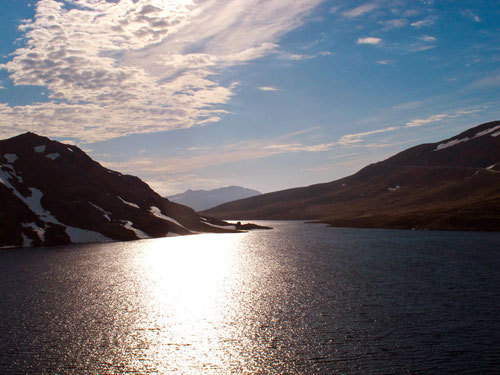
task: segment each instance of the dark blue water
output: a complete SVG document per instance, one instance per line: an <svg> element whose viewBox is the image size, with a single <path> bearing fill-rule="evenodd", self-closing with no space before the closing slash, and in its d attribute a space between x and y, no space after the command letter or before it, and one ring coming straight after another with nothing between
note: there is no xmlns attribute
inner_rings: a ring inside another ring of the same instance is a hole
<svg viewBox="0 0 500 375"><path fill-rule="evenodd" d="M98 374L131 373L226 374L256 373L265 374L297 373L302 374L375 374L500 373L500 234L490 233L424 232L381 230L335 229L293 222L273 222L274 230L224 235L204 235L120 243L0 251L0 373L93 373Z"/></svg>

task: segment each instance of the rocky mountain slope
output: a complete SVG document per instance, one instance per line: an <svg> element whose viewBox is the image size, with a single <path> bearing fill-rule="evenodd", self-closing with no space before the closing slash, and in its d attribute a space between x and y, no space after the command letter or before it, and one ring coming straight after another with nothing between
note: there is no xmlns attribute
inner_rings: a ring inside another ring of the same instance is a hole
<svg viewBox="0 0 500 375"><path fill-rule="evenodd" d="M255 197L224 204L201 213L225 219L289 219L312 220L328 223L334 226L383 228L465 230L500 230L500 120L474 127L454 137L437 143L423 144L404 151L384 161L367 166L354 175L332 182L270 193Z"/></svg>
<svg viewBox="0 0 500 375"><path fill-rule="evenodd" d="M84 242L98 242L116 240L128 240L205 232L232 232L235 228L224 223L211 224L190 208L170 201L160 196L139 178L107 169L94 161L76 146L66 145L32 133L27 133L16 137L0 141L0 199L2 206L0 212L0 247L51 245Z"/></svg>
<svg viewBox="0 0 500 375"><path fill-rule="evenodd" d="M171 201L191 207L196 211L205 210L227 202L259 195L262 194L258 191L238 186L230 186L211 190L188 190L183 193L174 195L167 197Z"/></svg>

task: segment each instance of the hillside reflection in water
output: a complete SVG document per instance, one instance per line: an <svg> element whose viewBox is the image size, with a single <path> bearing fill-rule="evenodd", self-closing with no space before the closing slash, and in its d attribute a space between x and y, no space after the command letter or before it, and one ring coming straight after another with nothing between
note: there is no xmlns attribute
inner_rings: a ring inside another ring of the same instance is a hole
<svg viewBox="0 0 500 375"><path fill-rule="evenodd" d="M120 243L4 251L0 253L0 299L3 305L0 320L0 373L170 373L187 374L276 373L440 373L462 371L488 372L500 366L498 323L500 253L498 246L499 235L494 233L462 233L335 229L295 222L273 222L274 230L240 234L202 235Z"/></svg>

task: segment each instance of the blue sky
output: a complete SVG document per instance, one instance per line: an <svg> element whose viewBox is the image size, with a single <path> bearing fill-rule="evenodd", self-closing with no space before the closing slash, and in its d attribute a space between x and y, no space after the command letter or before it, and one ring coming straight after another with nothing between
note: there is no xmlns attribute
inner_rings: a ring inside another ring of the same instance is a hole
<svg viewBox="0 0 500 375"><path fill-rule="evenodd" d="M499 119L500 75L500 3L496 1L456 1L216 0L38 0L1 0L0 5L0 134L3 139L29 130L64 142L75 143L108 168L140 176L161 194L172 194L185 190L240 185L265 192L334 180L414 145L441 140L480 123Z"/></svg>

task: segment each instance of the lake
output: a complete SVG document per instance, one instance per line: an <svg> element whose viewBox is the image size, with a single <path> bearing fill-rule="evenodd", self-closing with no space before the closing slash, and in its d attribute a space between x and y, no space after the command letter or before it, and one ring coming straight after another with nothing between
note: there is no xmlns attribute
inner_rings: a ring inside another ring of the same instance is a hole
<svg viewBox="0 0 500 375"><path fill-rule="evenodd" d="M103 374L126 373L229 374L367 374L494 373L500 371L500 233L480 233L329 228L299 222L258 222L276 229L238 234L211 234L106 244L76 245L51 248L4 250L0 252L0 373L88 373Z"/></svg>

